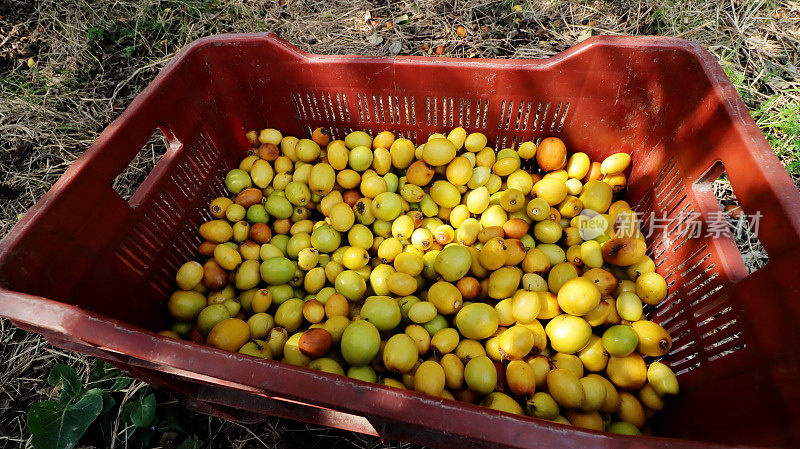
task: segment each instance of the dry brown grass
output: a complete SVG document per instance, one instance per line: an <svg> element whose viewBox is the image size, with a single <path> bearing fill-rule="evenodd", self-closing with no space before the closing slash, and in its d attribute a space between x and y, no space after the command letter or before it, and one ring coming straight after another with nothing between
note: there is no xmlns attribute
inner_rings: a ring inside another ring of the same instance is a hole
<svg viewBox="0 0 800 449"><path fill-rule="evenodd" d="M534 58L550 56L594 34L660 34L683 37L700 43L716 55L737 86L750 110L761 111L758 121L795 180L799 180L800 122L779 118L800 105L800 3L794 0L654 1L635 0L570 2L553 0L507 1L471 0L390 1L294 0L263 2L240 0L203 1L175 0L122 0L111 3L102 1L8 0L0 4L0 236L4 236L22 214L42 195L182 46L201 36L223 32L275 31L302 49L314 53L386 55L398 54L432 54L438 46L444 47L444 56ZM46 375L55 363L68 363L87 378L91 359L56 349L41 338L14 328L7 320L0 320L0 448L25 447L29 436L23 420L29 404L52 397L55 392L46 382ZM208 447L384 447L374 438L274 419L253 428L198 415ZM121 191L148 172L163 146L153 140L117 186ZM718 186L719 197L727 200L729 190L722 181ZM106 446L125 447L119 433ZM455 35L456 28L463 25L469 33L461 40ZM761 260L758 247L748 247L755 260ZM142 388L136 382L129 389Z"/></svg>

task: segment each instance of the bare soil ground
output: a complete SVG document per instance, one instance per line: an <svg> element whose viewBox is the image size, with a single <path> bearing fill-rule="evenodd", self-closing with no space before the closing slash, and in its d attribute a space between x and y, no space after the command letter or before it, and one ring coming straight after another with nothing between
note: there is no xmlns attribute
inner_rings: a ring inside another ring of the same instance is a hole
<svg viewBox="0 0 800 449"><path fill-rule="evenodd" d="M590 36L600 34L656 34L682 37L700 43L717 56L794 181L800 180L800 2L794 0L671 1L667 0L566 1L552 0L408 0L402 1L282 0L268 3L251 0L121 0L113 2L81 0L6 0L0 4L0 237L4 236L22 214L35 203L180 48L198 37L225 32L274 31L303 50L322 54L421 55L479 58L540 58L550 56ZM57 393L45 380L54 363L69 363L86 380L94 360L55 348L40 337L18 330L6 320L0 320L0 448L30 446L25 414L32 403L54 397ZM196 414L193 430L205 447L245 448L336 447L378 448L388 445L375 438L275 419L257 426L246 426ZM117 186L120 190L145 177L164 145L155 139ZM125 441L122 427L105 439L87 438L84 447L137 447ZM746 262L752 268L762 265L766 256L755 241L740 241ZM717 184L718 197L724 205L733 201L729 186L723 178ZM156 447L176 447L175 434L166 433ZM468 33L462 39L455 32L462 25ZM169 405L169 397L159 397L160 404ZM144 388L135 381L128 390ZM391 448L409 445L391 443Z"/></svg>

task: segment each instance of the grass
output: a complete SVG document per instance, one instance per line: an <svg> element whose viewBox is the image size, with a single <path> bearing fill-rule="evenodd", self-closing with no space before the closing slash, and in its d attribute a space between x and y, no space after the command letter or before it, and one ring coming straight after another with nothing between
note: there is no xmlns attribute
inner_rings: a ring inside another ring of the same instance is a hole
<svg viewBox="0 0 800 449"><path fill-rule="evenodd" d="M795 0L711 1L586 0L573 2L552 0L505 1L471 0L390 2L329 0L259 2L240 0L122 0L111 3L82 0L8 0L0 4L0 236L4 236L23 212L32 206L181 47L199 37L222 32L274 31L303 50L315 53L385 55L399 54L430 55L441 45L445 56L470 57L534 58L551 56L594 34L662 34L694 40L715 53L795 183L800 183L800 6ZM45 381L50 368L60 362L74 367L84 383L90 379L92 359L52 347L41 337L15 329L6 319L0 324L0 447L27 447L29 436L23 419L31 403L55 397L58 392ZM276 419L257 426L247 426L197 415L189 432L167 431L157 447L173 447L189 433L204 441L203 447L385 447L378 439ZM115 186L124 196L132 194L131 187L147 172L164 146L154 139ZM90 447L127 447L120 424L105 440L92 441ZM122 401L147 387L137 380L123 391ZM459 40L454 32L459 25L467 28L468 36ZM168 405L171 399L159 395L160 406ZM728 187L721 185L718 194L725 198Z"/></svg>
<svg viewBox="0 0 800 449"><path fill-rule="evenodd" d="M783 162L789 174L793 177L794 181L798 184L798 175L800 171L800 101L787 101L779 95L775 95L762 103L759 108L750 112L760 128L771 130L767 137L770 145Z"/></svg>

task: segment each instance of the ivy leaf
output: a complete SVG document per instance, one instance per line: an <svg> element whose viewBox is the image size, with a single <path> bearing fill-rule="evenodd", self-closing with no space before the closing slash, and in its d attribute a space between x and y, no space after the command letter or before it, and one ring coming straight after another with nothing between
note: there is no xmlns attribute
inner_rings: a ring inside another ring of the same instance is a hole
<svg viewBox="0 0 800 449"><path fill-rule="evenodd" d="M96 394L100 395L103 401L101 411L99 415L99 423L100 431L105 435L111 433L111 413L117 402L111 395L109 392L99 388L92 388L85 393L88 394Z"/></svg>
<svg viewBox="0 0 800 449"><path fill-rule="evenodd" d="M126 388L132 383L132 378L128 377L123 374L120 374L119 377L115 378L113 383L110 389L113 391L118 391Z"/></svg>
<svg viewBox="0 0 800 449"><path fill-rule="evenodd" d="M126 404L125 409L129 417L132 424L137 427L147 427L152 425L155 420L156 399L153 393L143 397L141 396Z"/></svg>
<svg viewBox="0 0 800 449"><path fill-rule="evenodd" d="M106 362L102 361L103 360L96 359L91 368L91 374L93 379L101 379L105 374L107 369L110 369L112 366Z"/></svg>
<svg viewBox="0 0 800 449"><path fill-rule="evenodd" d="M128 376L122 371L110 364L98 360L98 363L95 364L92 370L93 385L111 391L118 391L127 388L132 381L132 378Z"/></svg>
<svg viewBox="0 0 800 449"><path fill-rule="evenodd" d="M31 442L35 449L73 449L81 437L98 416L103 408L103 397L93 392L88 392L80 396L76 403L68 405L55 401L48 401L37 403L31 406L27 416L27 424L32 436Z"/></svg>
<svg viewBox="0 0 800 449"><path fill-rule="evenodd" d="M64 364L56 364L52 369L48 376L48 383L52 386L56 386L61 382L63 385L59 403L65 404L69 402L81 393L82 386L77 374L73 368Z"/></svg>
<svg viewBox="0 0 800 449"><path fill-rule="evenodd" d="M96 394L102 397L103 403L100 415L105 416L109 414L111 410L116 404L116 400L106 391L99 388L94 388L89 390L84 394Z"/></svg>

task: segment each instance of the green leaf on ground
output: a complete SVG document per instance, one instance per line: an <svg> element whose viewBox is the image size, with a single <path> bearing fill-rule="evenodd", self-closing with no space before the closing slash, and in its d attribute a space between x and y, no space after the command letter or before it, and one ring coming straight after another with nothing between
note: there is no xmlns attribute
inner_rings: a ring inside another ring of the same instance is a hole
<svg viewBox="0 0 800 449"><path fill-rule="evenodd" d="M127 388L132 381L132 378L128 376L123 372L114 366L103 361L98 360L98 362L92 367L92 380L91 384L103 389L111 391L118 391Z"/></svg>
<svg viewBox="0 0 800 449"><path fill-rule="evenodd" d="M126 404L125 409L129 416L132 424L137 427L147 427L152 425L155 420L156 402L154 394L149 394L149 395L142 397L141 396Z"/></svg>
<svg viewBox="0 0 800 449"><path fill-rule="evenodd" d="M114 381L113 385L109 388L113 391L118 391L126 388L132 383L132 378L128 377L124 374L120 374Z"/></svg>
<svg viewBox="0 0 800 449"><path fill-rule="evenodd" d="M53 386L59 385L60 381L63 385L60 400L62 404L68 403L80 393L82 386L77 374L73 368L64 364L56 364L49 373L48 378L48 383Z"/></svg>
<svg viewBox="0 0 800 449"><path fill-rule="evenodd" d="M89 390L84 394L95 394L100 395L103 401L103 404L100 415L106 416L110 413L112 409L116 404L116 400L106 391L99 388L94 388Z"/></svg>
<svg viewBox="0 0 800 449"><path fill-rule="evenodd" d="M31 442L35 449L73 449L81 437L98 416L103 408L103 397L95 392L86 392L76 403L67 405L56 401L46 401L35 404L30 408L27 418L27 424L32 436Z"/></svg>

